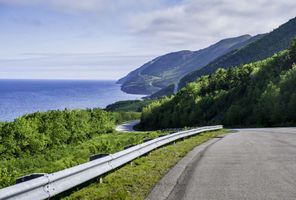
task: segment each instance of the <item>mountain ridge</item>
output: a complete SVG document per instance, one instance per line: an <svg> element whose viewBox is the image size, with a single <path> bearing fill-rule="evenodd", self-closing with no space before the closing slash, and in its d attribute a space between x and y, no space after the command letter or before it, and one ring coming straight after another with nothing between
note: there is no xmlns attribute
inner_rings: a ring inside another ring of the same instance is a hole
<svg viewBox="0 0 296 200"><path fill-rule="evenodd" d="M143 65L117 81L118 84L122 84L121 88L124 92L136 94L151 94L158 91L167 86L173 84L177 84L182 77L190 72L202 67L218 57L243 46L249 43L253 37L247 34L241 36L230 38L223 39L216 43L206 48L195 51L184 50L170 53L158 57L148 62Z"/></svg>
<svg viewBox="0 0 296 200"><path fill-rule="evenodd" d="M296 82L296 39L294 39L289 48L263 60L227 69L220 68L210 75L204 75L193 82L188 84L174 96L164 98L154 101L143 109L139 128L146 130L153 130L180 127L192 127L216 124L221 124L231 127L260 127L283 126L290 126L296 124L296 92L295 88Z"/></svg>
<svg viewBox="0 0 296 200"><path fill-rule="evenodd" d="M157 99L165 96L174 95L178 90L179 86L179 82L177 83L176 83L174 88L172 88L172 85L170 85L150 95L148 98L153 99ZM232 47L233 50L229 52L229 53L233 52L250 44L265 36L267 34L260 34L253 36L253 37L241 44L237 46L236 45ZM225 56L225 54L221 56ZM182 80L183 76L182 78L179 80ZM219 59L218 57L217 59ZM243 47L240 47L241 46Z"/></svg>
<svg viewBox="0 0 296 200"><path fill-rule="evenodd" d="M208 74L213 73L217 69L221 67L226 69L232 67L253 62L267 58L271 56L275 53L282 51L288 47L293 37L296 37L296 18L294 18L281 25L269 33L264 35L263 37L247 45L242 48L228 53L218 58L211 62L207 65L202 68L192 72L182 78L180 81L178 88L182 88L188 83L194 81L199 77Z"/></svg>

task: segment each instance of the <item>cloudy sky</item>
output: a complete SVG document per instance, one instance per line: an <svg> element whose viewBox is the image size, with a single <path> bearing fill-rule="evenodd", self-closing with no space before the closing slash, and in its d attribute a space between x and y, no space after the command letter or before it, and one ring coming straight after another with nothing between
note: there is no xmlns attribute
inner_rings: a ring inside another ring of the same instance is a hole
<svg viewBox="0 0 296 200"><path fill-rule="evenodd" d="M290 0L166 0L0 0L0 78L43 79L117 79L155 57L169 52L186 49L195 50L205 47L224 38L248 34L254 35L260 33L269 32L290 19L296 17L296 0Z"/></svg>

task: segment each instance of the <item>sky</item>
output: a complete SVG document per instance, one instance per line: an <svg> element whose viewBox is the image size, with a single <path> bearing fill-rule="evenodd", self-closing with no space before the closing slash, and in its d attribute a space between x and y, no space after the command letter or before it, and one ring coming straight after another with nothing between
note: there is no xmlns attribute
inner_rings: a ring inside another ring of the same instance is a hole
<svg viewBox="0 0 296 200"><path fill-rule="evenodd" d="M118 79L152 59L156 57L170 52L182 50L197 50L208 46L222 39L247 34L253 35L269 32L296 16L296 0L290 0L165 0L0 0L0 79L80 79L103 80L114 80Z"/></svg>

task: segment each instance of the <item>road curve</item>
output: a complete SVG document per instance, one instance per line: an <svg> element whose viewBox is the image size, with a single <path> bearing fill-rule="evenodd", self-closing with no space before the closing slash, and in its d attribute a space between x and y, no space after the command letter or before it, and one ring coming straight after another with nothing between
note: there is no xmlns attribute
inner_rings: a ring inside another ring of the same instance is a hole
<svg viewBox="0 0 296 200"><path fill-rule="evenodd" d="M154 199L156 193L161 194L169 194L164 198L158 198L159 200L163 199L172 200L266 200L296 200L296 128L265 128L263 129L237 129L236 132L227 135L207 148L199 159L192 159L185 169L178 178L175 184L167 191L169 187L160 187L160 183L155 187L147 199ZM166 176L160 181L167 182L177 177Z"/></svg>
<svg viewBox="0 0 296 200"><path fill-rule="evenodd" d="M140 120L134 120L132 121L126 122L117 126L116 126L115 130L119 132L137 132L132 128L140 122Z"/></svg>

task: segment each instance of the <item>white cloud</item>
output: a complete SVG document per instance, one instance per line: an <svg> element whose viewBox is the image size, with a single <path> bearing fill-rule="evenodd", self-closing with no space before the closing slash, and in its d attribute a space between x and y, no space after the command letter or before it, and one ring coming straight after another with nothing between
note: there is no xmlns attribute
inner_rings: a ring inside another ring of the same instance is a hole
<svg viewBox="0 0 296 200"><path fill-rule="evenodd" d="M76 12L77 11L97 12L104 11L115 11L127 9L140 8L145 8L143 9L154 7L159 5L165 0L0 0L0 4L8 5L23 6L44 6L61 11L67 12L72 11Z"/></svg>
<svg viewBox="0 0 296 200"><path fill-rule="evenodd" d="M207 46L223 38L232 37L249 33L253 35L268 32L295 17L296 0L167 0L0 0L0 5L8 5L3 8L12 11L0 13L2 32L0 36L1 45L0 54L3 57L11 56L9 61L0 61L0 67L20 67L24 64L28 66L40 66L40 71L44 68L52 69L56 66L61 66L67 69L73 64L80 64L82 69L89 65L88 60L92 61L92 69L103 69L110 66L110 74L113 69L117 72L119 66L126 73L153 58L151 55L159 55L170 52L185 49L196 50ZM85 56L73 56L69 60L69 56L56 57L50 60L29 57L26 61L14 59L18 54L27 53L79 53L110 52L111 56L103 60L95 54L96 59ZM132 57L131 55L137 55L140 53L145 56ZM120 52L121 56L116 56L114 52ZM2 68L1 77L6 76ZM65 17L58 13L66 13ZM129 57L124 57L127 53ZM98 72L96 76L100 77Z"/></svg>
<svg viewBox="0 0 296 200"><path fill-rule="evenodd" d="M296 0L287 0L283 1L273 0L239 0L241 1L233 0L184 0L181 4L163 9L155 10L147 12L129 14L128 21L131 33L144 37L151 42L166 44L175 44L179 46L183 41L183 47L199 47L206 46L213 42L226 37L231 37L249 33L254 35L255 34L268 32L295 16L296 4Z"/></svg>
<svg viewBox="0 0 296 200"><path fill-rule="evenodd" d="M16 5L21 6L42 6L62 12L94 13L98 16L107 14L108 17L104 17L110 25L123 27L136 41L150 42L150 46L154 44L176 48L198 48L206 46L222 38L236 36L244 34L253 34L268 32L295 16L296 4L296 0L286 0L282 1L274 0L196 0L178 0L174 3L170 0L0 0L0 4Z"/></svg>

